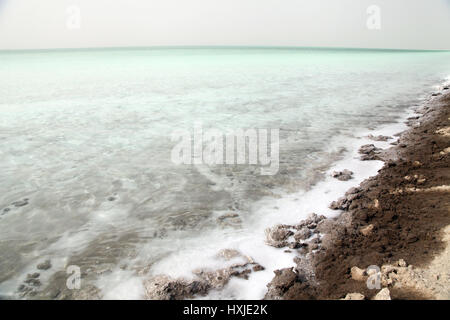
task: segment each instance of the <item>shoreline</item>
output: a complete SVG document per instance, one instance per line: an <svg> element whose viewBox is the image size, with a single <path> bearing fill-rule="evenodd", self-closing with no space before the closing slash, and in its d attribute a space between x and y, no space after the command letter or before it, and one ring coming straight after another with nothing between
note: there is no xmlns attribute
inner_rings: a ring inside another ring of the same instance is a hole
<svg viewBox="0 0 450 320"><path fill-rule="evenodd" d="M328 208L329 202L343 194L351 186L366 182L367 177L375 175L386 160L388 156L383 153L377 161L362 161L355 159L356 151L361 144L373 143L378 147L385 148L394 140L382 141L374 141L367 138L367 134L391 134L408 129L404 122L408 116L414 115L413 108L419 108L428 103L426 99L419 98L421 103L412 107L405 108L394 122L373 129L358 131L349 141L349 148L343 157L327 167L323 174L325 178L313 184L311 189L279 199L273 199L268 207L276 207L276 211L288 212L288 216L280 217L280 221L291 223L296 223L300 220L307 218L307 213L315 210L319 216L308 226L317 225L310 239L303 239L301 247L294 245L280 250L264 244L264 228L257 238L262 240L261 246L265 247L271 258L285 256L280 261L266 265L267 260L246 256L245 253L253 251L239 249L256 249L252 247L237 248L229 246L217 252L217 257L227 262L222 268L212 269L207 272L195 273L197 280L188 278L150 276L146 275L144 285L145 294L144 299L162 299L171 298L184 299L188 298L201 299L216 297L221 298L221 292L217 295L211 293L215 291L220 292L229 281L238 290L247 290L258 282L258 300L263 297L277 299L281 297L287 299L321 299L340 298L333 295L323 293L320 275L316 270L316 256L323 255L324 243L334 242L336 238L327 237L327 225L329 221L340 221L343 214ZM351 181L343 182L330 177L331 171L349 168L356 172ZM287 266L296 266L301 272L290 273L288 268L269 283L273 276L273 271ZM101 292L95 291L73 297L79 297L102 298ZM281 279L282 293L277 289L273 293L273 282ZM297 255L297 251L311 255L315 259L300 259ZM284 283L286 276L290 277L294 290ZM52 296L52 292L48 292L47 287L44 293L46 297ZM299 289L297 279L302 284L300 293L294 293ZM302 202L299 219L299 212L296 206ZM308 242L312 244L308 247L302 245ZM234 281L243 281L242 286ZM72 297L64 292L63 297ZM263 290L269 285L269 292ZM364 269L364 265L354 264ZM266 228L273 224L265 224ZM153 280L157 280L156 288ZM312 289L305 290L305 286ZM319 215L325 214L326 218ZM167 288L171 293L166 292Z"/></svg>
<svg viewBox="0 0 450 320"><path fill-rule="evenodd" d="M239 244L235 241L229 242L225 245L221 245L215 249L214 256L222 260L226 256L246 258L242 261L234 263L226 258L223 265L213 267L209 264L198 266L185 274L178 274L163 272L169 267L170 263L158 267L158 272L154 272L146 281L144 286L146 291L145 299L196 299L200 300L217 299L264 299L267 292L267 285L273 277L273 271L288 266L295 266L296 250L288 246L282 250L276 246L268 245L263 231L277 223L282 224L292 224L308 218L309 213L320 205L319 211L329 217L335 218L338 214L333 210L329 209L327 203L344 193L350 187L363 181L368 177L375 174L382 166L382 161L362 162L354 158L360 144L372 142L384 148L392 141L374 141L366 136L370 134L391 134L408 129L403 121L413 114L410 106L399 112L395 120L374 128L360 128L351 136L337 138L331 145L346 143L342 146L338 147L332 152L340 155L326 165L317 166L315 170L320 172L315 180L307 189L258 200L253 205L258 215L252 218L253 226L252 231L246 230L245 244ZM332 178L330 174L334 169L347 167L350 163L355 173L352 180L345 182ZM417 107L424 104L427 97L423 95L416 98L413 106ZM191 289L198 283L203 284L197 288ZM233 217L225 213L224 218ZM233 269L241 269L240 273Z"/></svg>
<svg viewBox="0 0 450 320"><path fill-rule="evenodd" d="M372 298L383 288L389 288L391 299L449 299L449 257L448 252L449 228L443 229L450 224L448 192L450 177L450 165L448 130L450 111L450 94L443 89L443 94L436 94L415 112L419 115L408 118L407 124L410 128L399 135L398 143L394 143L386 150L376 149L369 152L368 160L382 160L384 165L377 175L364 180L358 188L353 188L341 199L333 204L332 208L343 210L335 219L315 216L297 226L289 226L299 230L308 228L318 235L307 245L316 248L308 253L303 245L299 250L303 255L296 258L296 267L276 270L274 279L268 284L266 299L313 299ZM369 266L378 266L380 271L377 275L381 281L382 286L375 290L368 289L366 283L371 274L366 273ZM442 258L439 254L448 255Z"/></svg>

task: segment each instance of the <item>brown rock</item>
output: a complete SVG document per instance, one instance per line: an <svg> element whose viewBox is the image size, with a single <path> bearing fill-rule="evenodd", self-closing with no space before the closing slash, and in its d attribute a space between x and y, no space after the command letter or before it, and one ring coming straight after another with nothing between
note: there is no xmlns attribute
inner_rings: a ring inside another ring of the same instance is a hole
<svg viewBox="0 0 450 320"><path fill-rule="evenodd" d="M362 154L361 159L361 160L365 161L370 160L378 160L380 159L378 155L380 154L381 150L381 149L376 147L372 144L367 144L369 145L364 145L359 149L359 153Z"/></svg>
<svg viewBox="0 0 450 320"><path fill-rule="evenodd" d="M369 225L364 227L360 229L361 234L364 234L362 235L367 236L371 234L374 228L374 225L372 224Z"/></svg>
<svg viewBox="0 0 450 320"><path fill-rule="evenodd" d="M359 293L348 293L344 299L341 300L364 300L365 298L365 296Z"/></svg>
<svg viewBox="0 0 450 320"><path fill-rule="evenodd" d="M297 241L305 240L309 238L310 237L312 233L310 229L306 227L304 227L298 231L294 234L294 239Z"/></svg>
<svg viewBox="0 0 450 320"><path fill-rule="evenodd" d="M335 210L347 210L351 202L345 197L343 197L336 201L332 202L329 207L330 209Z"/></svg>
<svg viewBox="0 0 450 320"><path fill-rule="evenodd" d="M401 267L407 267L407 262L406 264L405 260L401 259L398 261L398 266Z"/></svg>
<svg viewBox="0 0 450 320"><path fill-rule="evenodd" d="M51 268L52 267L51 262L50 260L47 260L37 265L37 269L42 270L47 270Z"/></svg>
<svg viewBox="0 0 450 320"><path fill-rule="evenodd" d="M422 166L422 163L419 161L414 161L413 164L414 167L418 167Z"/></svg>
<svg viewBox="0 0 450 320"><path fill-rule="evenodd" d="M253 267L253 271L254 271L256 272L265 270L266 269L262 266L258 264Z"/></svg>
<svg viewBox="0 0 450 320"><path fill-rule="evenodd" d="M278 248L280 248L284 247L288 245L287 239L292 235L293 235L293 232L286 228L286 226L278 225L272 228L268 228L265 230L266 236L266 243L271 246Z"/></svg>
<svg viewBox="0 0 450 320"><path fill-rule="evenodd" d="M366 275L365 271L355 266L351 268L351 276L353 280L360 281L365 281L366 279Z"/></svg>
<svg viewBox="0 0 450 320"><path fill-rule="evenodd" d="M389 140L393 139L393 138L389 136L385 136L381 135L375 136L371 134L369 134L368 137L370 140L377 141L384 141L384 142Z"/></svg>
<svg viewBox="0 0 450 320"><path fill-rule="evenodd" d="M196 294L206 294L209 288L208 283L199 281L188 281L173 279L169 277L165 276L157 276L144 282L144 285L146 293L146 298L150 300L177 300L186 298L191 297Z"/></svg>
<svg viewBox="0 0 450 320"><path fill-rule="evenodd" d="M389 289L387 288L383 288L382 290L375 295L372 299L373 300L391 300L390 293Z"/></svg>
<svg viewBox="0 0 450 320"><path fill-rule="evenodd" d="M222 258L227 261L231 260L232 259L243 255L238 251L233 249L223 249L218 253L218 257Z"/></svg>
<svg viewBox="0 0 450 320"><path fill-rule="evenodd" d="M274 270L275 276L271 282L267 285L268 291L265 298L268 299L278 299L290 288L297 282L300 281L298 274L294 272L293 268L285 268L287 269Z"/></svg>
<svg viewBox="0 0 450 320"><path fill-rule="evenodd" d="M332 172L331 176L341 181L347 181L353 178L353 172L349 170L346 169L342 171L336 171Z"/></svg>

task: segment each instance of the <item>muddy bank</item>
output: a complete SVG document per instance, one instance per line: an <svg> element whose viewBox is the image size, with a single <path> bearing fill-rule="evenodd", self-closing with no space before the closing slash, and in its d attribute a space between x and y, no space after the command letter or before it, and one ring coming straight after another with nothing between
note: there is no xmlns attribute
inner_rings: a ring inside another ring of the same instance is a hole
<svg viewBox="0 0 450 320"><path fill-rule="evenodd" d="M295 269L276 270L274 279L268 286L267 299L371 299L413 299L417 298L432 299L450 299L449 282L450 258L448 248L450 215L450 95L444 89L443 94L437 95L418 111L419 116L408 119L409 130L399 135L398 141L392 143L392 147L386 150L364 146L360 151L362 161L381 160L386 163L377 176L368 179L348 192L345 197L331 203L331 208L344 211L337 219L324 219L318 226L321 236L318 246L306 253L300 247ZM368 289L367 279L372 275L369 266L376 266L380 268L376 273L381 287Z"/></svg>

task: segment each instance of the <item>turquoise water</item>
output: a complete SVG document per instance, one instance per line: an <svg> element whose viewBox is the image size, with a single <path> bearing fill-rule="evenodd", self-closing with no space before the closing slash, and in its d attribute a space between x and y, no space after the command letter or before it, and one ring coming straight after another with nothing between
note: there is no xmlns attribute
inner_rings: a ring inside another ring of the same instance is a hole
<svg viewBox="0 0 450 320"><path fill-rule="evenodd" d="M42 285L35 290L36 297L46 297L50 289L64 288L65 282L58 277L67 265L78 265L84 271L85 282L94 285L105 275L113 273L119 268L126 271L122 281L141 279L152 273L152 266L177 254L188 245L202 264L202 247L209 237L243 239L254 211L252 205L255 201L307 189L321 177L321 168L339 158L346 145L346 139L354 137L355 132L394 122L408 108L418 104L450 75L450 52L271 48L155 48L147 49L73 50L0 52L0 294L7 298L19 294L16 289L40 260L51 259L54 267L42 274ZM252 166L211 166L176 165L171 161L172 133L178 129L191 130L196 123L223 131L243 128L280 128L280 169L275 176L259 176ZM230 225L218 225L217 216L228 211L239 214L241 222ZM186 264L180 262L179 274L190 273ZM26 205L19 207L11 204L27 198Z"/></svg>

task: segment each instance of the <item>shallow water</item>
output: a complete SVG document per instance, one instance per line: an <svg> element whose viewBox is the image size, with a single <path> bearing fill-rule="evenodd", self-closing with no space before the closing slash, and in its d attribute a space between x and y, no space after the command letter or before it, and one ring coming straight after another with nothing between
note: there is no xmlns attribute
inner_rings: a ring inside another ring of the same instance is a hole
<svg viewBox="0 0 450 320"><path fill-rule="evenodd" d="M66 266L75 264L82 269L83 288L96 286L106 298L143 298L142 279L158 273L189 277L195 267L220 267L222 263L213 258L219 249L236 248L268 267L268 273L252 276L251 281L235 280L220 297L261 298L264 288L250 289L249 283L266 281L272 267L269 256L278 254L275 249L264 246L263 229L271 224L302 217L322 200L316 191L313 198L307 191L324 178L327 168L336 160L349 158L347 153L359 132L393 123L410 107L416 105L450 74L450 52L243 48L63 50L58 51L0 52L0 296L17 297L17 288L40 261L51 259L53 268L41 272L41 284L35 297L51 297L54 292L65 290ZM191 130L199 122L204 129L214 128L224 132L237 129L280 129L280 168L275 176L261 176L257 166L239 166L175 165L170 156L176 143L171 139L172 132L180 129ZM220 222L217 218L229 212L239 214L238 220ZM273 204L281 199L295 200L296 205ZM292 257L286 254L278 263L292 263ZM28 198L24 207L12 204Z"/></svg>

